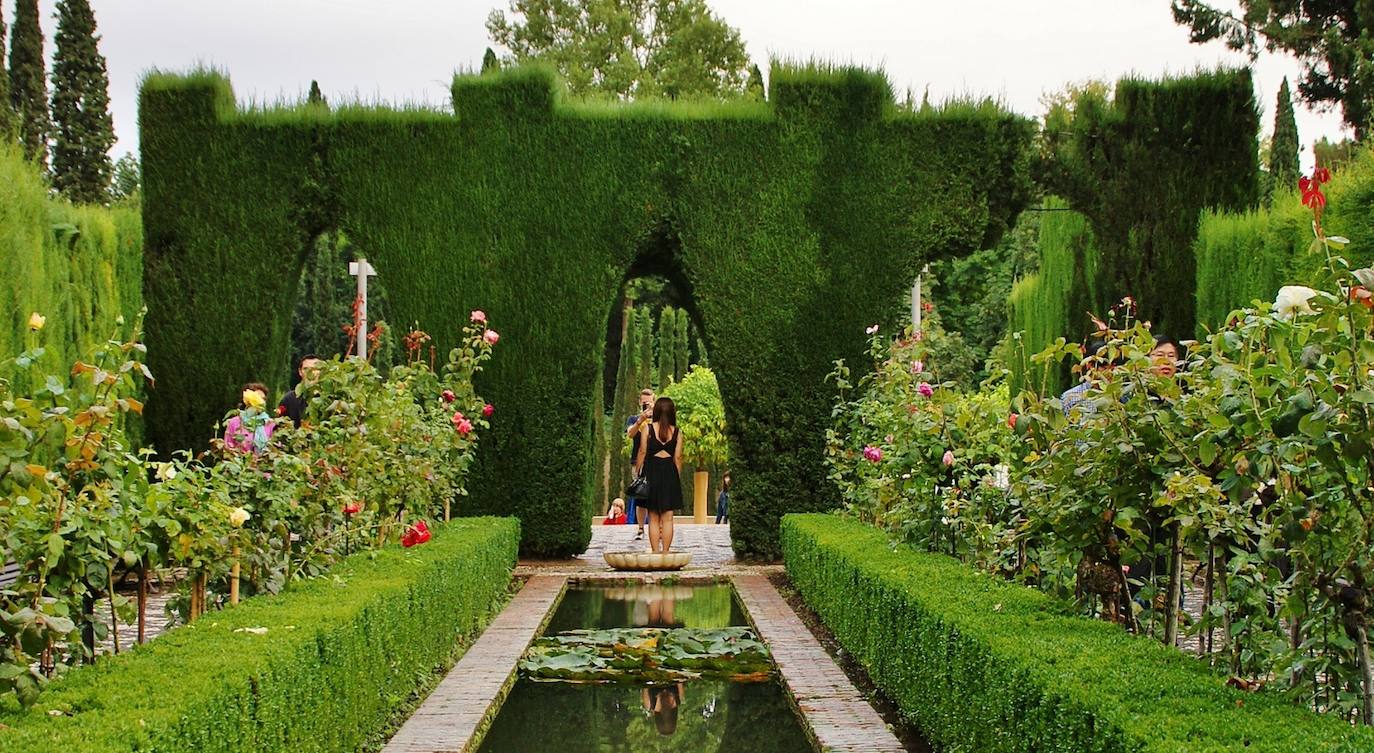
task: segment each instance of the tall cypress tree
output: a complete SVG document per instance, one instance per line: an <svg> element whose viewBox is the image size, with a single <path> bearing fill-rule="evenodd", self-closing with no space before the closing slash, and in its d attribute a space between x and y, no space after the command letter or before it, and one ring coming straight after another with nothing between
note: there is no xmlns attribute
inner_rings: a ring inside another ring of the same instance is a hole
<svg viewBox="0 0 1374 753"><path fill-rule="evenodd" d="M746 94L751 97L760 101L766 100L766 91L764 81L760 70L758 64L751 64L749 70L749 74L746 86Z"/></svg>
<svg viewBox="0 0 1374 753"><path fill-rule="evenodd" d="M675 374L675 356L674 339L675 333L676 311L672 306L662 308L660 313L657 331L657 353L656 386L661 391L667 388Z"/></svg>
<svg viewBox="0 0 1374 753"><path fill-rule="evenodd" d="M635 378L636 384L635 395L642 389L653 387L654 373L654 346L653 317L651 309L647 306L637 306L636 343L639 350L636 361L637 373Z"/></svg>
<svg viewBox="0 0 1374 753"><path fill-rule="evenodd" d="M501 66L499 59L494 51L489 46L485 51L480 71L481 75L495 72L500 70Z"/></svg>
<svg viewBox="0 0 1374 753"><path fill-rule="evenodd" d="M1273 133L1271 145L1269 169L1272 185L1277 188L1284 188L1291 190L1296 186L1299 175L1299 138L1288 80L1285 76L1278 92Z"/></svg>
<svg viewBox="0 0 1374 753"><path fill-rule="evenodd" d="M105 58L99 52L95 18L88 0L59 0L57 4L58 25L55 40L53 79L52 112L55 137L53 148L53 185L74 202L97 203L105 200L108 195L113 167L109 154L115 140L109 105L109 82Z"/></svg>
<svg viewBox="0 0 1374 753"><path fill-rule="evenodd" d="M310 106L315 106L327 109L328 104L317 81L312 79L308 95L307 102Z"/></svg>
<svg viewBox="0 0 1374 753"><path fill-rule="evenodd" d="M46 171L50 127L42 32L39 22L38 0L16 0L14 23L12 32L9 65L10 100L18 123L18 134L26 156Z"/></svg>
<svg viewBox="0 0 1374 753"><path fill-rule="evenodd" d="M8 73L4 64L5 52L5 44L7 37L7 29L2 10L0 8L0 139L8 140L14 126L14 121L10 90Z"/></svg>
<svg viewBox="0 0 1374 753"><path fill-rule="evenodd" d="M681 382L689 369L690 356L689 351L689 319L688 312L684 309L677 309L674 333L674 380Z"/></svg>

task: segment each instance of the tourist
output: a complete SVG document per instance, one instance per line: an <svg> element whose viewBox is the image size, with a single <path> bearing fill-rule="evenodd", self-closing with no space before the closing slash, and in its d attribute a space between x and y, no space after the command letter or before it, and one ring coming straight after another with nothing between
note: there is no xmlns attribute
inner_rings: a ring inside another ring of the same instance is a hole
<svg viewBox="0 0 1374 753"><path fill-rule="evenodd" d="M319 369L323 360L311 353L300 360L297 370L298 383L295 388L284 396L278 408L278 414L289 417L297 429L301 426L305 410L308 403L308 396L301 395L303 388L311 386L319 379Z"/></svg>
<svg viewBox="0 0 1374 753"><path fill-rule="evenodd" d="M617 497L613 500L603 521L603 525L617 525L626 523L625 502L622 498Z"/></svg>
<svg viewBox="0 0 1374 753"><path fill-rule="evenodd" d="M721 491L719 492L716 504L717 508L715 523L720 524L728 521L729 491L731 483L731 478L728 472L723 477Z"/></svg>
<svg viewBox="0 0 1374 753"><path fill-rule="evenodd" d="M685 694L683 682L667 686L654 686L646 688L642 691L642 700L644 707L653 716L656 730L663 736L672 736L676 730L678 714L678 708L681 704Z"/></svg>
<svg viewBox="0 0 1374 753"><path fill-rule="evenodd" d="M1177 373L1178 365L1181 356L1179 344L1167 335L1157 335L1154 340L1154 347L1149 354L1152 364L1152 373L1160 377L1171 378Z"/></svg>
<svg viewBox="0 0 1374 753"><path fill-rule="evenodd" d="M644 474L648 484L648 498L639 502L640 509L648 511L648 527L651 552L666 553L670 551L673 535L673 512L682 508L683 503L680 479L683 445L676 423L676 405L670 398L659 398L653 405L651 422L642 428L637 455L636 471Z"/></svg>
<svg viewBox="0 0 1374 753"><path fill-rule="evenodd" d="M238 413L227 421L223 436L225 447L230 450L251 454L258 454L265 449L276 425L266 411L268 391L264 384L254 382L244 385L241 392L241 401Z"/></svg>
<svg viewBox="0 0 1374 753"><path fill-rule="evenodd" d="M1088 398L1088 391L1093 388L1096 378L1111 367L1099 363L1098 358L1105 346L1105 341L1100 337L1093 337L1084 344L1084 357L1081 363L1082 369L1082 380L1076 385L1063 392L1060 398L1061 408L1065 416L1069 417L1071 421L1076 422L1090 416L1096 412L1096 402Z"/></svg>
<svg viewBox="0 0 1374 753"><path fill-rule="evenodd" d="M652 389L646 388L640 392L640 412L626 419L626 437L632 441L631 455L632 463L639 455L642 428L652 420L652 412L655 399L655 393ZM640 500L632 495L627 495L627 524L632 523L637 524L638 528L635 539L643 538L647 513L640 514L638 507Z"/></svg>

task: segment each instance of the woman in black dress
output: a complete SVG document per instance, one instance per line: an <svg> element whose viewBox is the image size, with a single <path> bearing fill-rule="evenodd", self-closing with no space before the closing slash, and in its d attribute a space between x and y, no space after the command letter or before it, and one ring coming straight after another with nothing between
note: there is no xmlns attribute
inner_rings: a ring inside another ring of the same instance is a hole
<svg viewBox="0 0 1374 753"><path fill-rule="evenodd" d="M676 423L676 404L669 398L661 397L654 404L652 422L642 429L635 469L645 475L649 487L648 498L640 503L648 513L648 527L651 551L665 553L670 550L673 536L673 516L683 505L680 476L682 460L682 441Z"/></svg>

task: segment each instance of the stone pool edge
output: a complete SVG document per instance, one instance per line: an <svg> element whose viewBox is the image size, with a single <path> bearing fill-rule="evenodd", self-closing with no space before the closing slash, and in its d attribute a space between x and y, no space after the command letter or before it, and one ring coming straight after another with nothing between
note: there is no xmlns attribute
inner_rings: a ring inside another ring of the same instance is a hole
<svg viewBox="0 0 1374 753"><path fill-rule="evenodd" d="M905 753L905 749L883 720L852 683L765 575L756 574L735 574L730 577L735 592L759 637L768 645L782 683L801 718L805 730L819 750L825 753Z"/></svg>
<svg viewBox="0 0 1374 753"><path fill-rule="evenodd" d="M468 753L474 750L514 683L519 660L535 637L540 634L552 616L566 589L568 577L559 575L532 575L421 704L381 749L381 753Z"/></svg>

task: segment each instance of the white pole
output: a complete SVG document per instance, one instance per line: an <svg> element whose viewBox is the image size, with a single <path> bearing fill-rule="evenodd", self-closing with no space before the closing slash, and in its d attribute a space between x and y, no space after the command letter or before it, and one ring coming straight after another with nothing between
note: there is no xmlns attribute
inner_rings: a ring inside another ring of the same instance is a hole
<svg viewBox="0 0 1374 753"><path fill-rule="evenodd" d="M923 276L929 273L929 266L928 264L923 267L922 272L917 277L913 285L911 299L911 316L913 327L913 334L921 332L922 323L922 288Z"/></svg>
<svg viewBox="0 0 1374 753"><path fill-rule="evenodd" d="M357 277L358 315L356 339L356 350L359 357L365 360L367 356L367 335L368 331L367 300L367 277L377 274L365 258L361 258L356 262L349 262L349 272Z"/></svg>

